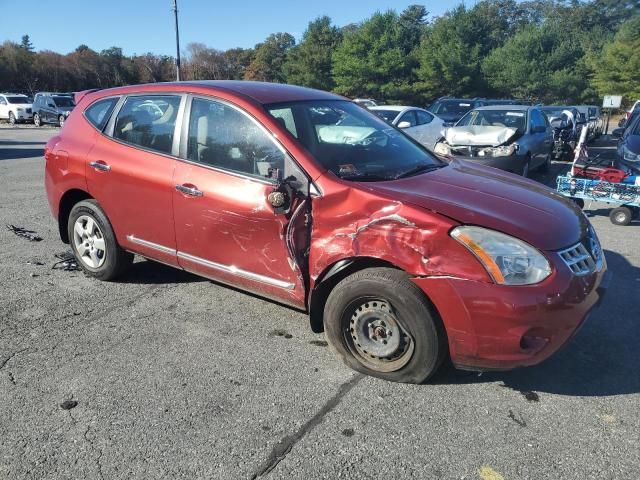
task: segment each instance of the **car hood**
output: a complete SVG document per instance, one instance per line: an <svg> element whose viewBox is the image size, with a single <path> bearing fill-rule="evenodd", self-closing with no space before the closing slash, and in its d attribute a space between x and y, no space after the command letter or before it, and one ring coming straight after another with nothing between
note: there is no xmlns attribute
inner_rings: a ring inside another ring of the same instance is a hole
<svg viewBox="0 0 640 480"><path fill-rule="evenodd" d="M498 126L463 126L448 128L445 133L445 138L448 144L452 146L490 146L495 147L503 144L509 141L516 133L518 129Z"/></svg>
<svg viewBox="0 0 640 480"><path fill-rule="evenodd" d="M574 203L539 183L492 168L460 160L454 159L449 166L417 176L386 182L369 182L365 186L379 193L409 204L439 213L462 223L481 226L503 232L523 240L541 250L553 251L573 245L587 234L588 220Z"/></svg>

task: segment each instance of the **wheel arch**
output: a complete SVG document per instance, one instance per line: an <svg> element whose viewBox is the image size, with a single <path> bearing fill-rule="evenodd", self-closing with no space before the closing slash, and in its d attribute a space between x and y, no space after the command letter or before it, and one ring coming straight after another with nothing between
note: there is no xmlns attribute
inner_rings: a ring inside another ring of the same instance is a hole
<svg viewBox="0 0 640 480"><path fill-rule="evenodd" d="M71 189L62 196L60 200L58 212L58 223L60 238L64 243L68 244L69 242L67 227L69 216L74 206L81 201L94 198L87 192L80 189Z"/></svg>
<svg viewBox="0 0 640 480"><path fill-rule="evenodd" d="M308 310L311 330L315 333L320 333L324 330L323 323L323 314L326 301L330 293L337 284L346 277L364 269L379 267L386 267L401 270L401 268L387 261L378 258L362 256L363 257L351 257L342 259L327 267L318 277L308 299Z"/></svg>

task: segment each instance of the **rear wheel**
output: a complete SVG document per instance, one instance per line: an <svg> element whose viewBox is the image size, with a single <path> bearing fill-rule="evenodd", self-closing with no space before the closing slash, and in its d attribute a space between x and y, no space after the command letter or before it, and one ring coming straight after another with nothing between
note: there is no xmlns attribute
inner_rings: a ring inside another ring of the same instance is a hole
<svg viewBox="0 0 640 480"><path fill-rule="evenodd" d="M396 382L421 383L428 379L439 367L447 350L446 334L439 318L420 289L402 271L388 268L372 268L360 271L344 279L332 290L325 305L324 318L325 333L332 349L349 367L365 374Z"/></svg>
<svg viewBox="0 0 640 480"><path fill-rule="evenodd" d="M41 119L39 114L37 112L33 117L34 124L36 127L40 127L41 125Z"/></svg>
<svg viewBox="0 0 640 480"><path fill-rule="evenodd" d="M68 220L68 237L79 266L89 275L102 280L110 280L114 279L126 270L131 264L133 260L133 255L123 250L118 244L112 228L106 216L95 200L86 200L80 202L73 207Z"/></svg>
<svg viewBox="0 0 640 480"><path fill-rule="evenodd" d="M9 112L9 119L8 117L9 124L14 125L16 124L16 120L15 116L13 112Z"/></svg>
<svg viewBox="0 0 640 480"><path fill-rule="evenodd" d="M625 226L629 224L633 218L633 214L630 208L622 206L624 207L618 207L611 210L609 217L611 222L616 225Z"/></svg>

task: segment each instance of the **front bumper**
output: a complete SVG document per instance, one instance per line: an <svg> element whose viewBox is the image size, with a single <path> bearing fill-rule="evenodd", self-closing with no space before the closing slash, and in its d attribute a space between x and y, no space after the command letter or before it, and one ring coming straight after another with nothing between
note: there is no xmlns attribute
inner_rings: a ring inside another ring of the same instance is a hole
<svg viewBox="0 0 640 480"><path fill-rule="evenodd" d="M33 113L31 113L24 111L23 112L17 111L19 112L14 112L16 120L21 121L28 121L33 119Z"/></svg>
<svg viewBox="0 0 640 480"><path fill-rule="evenodd" d="M556 270L549 278L540 284L529 286L507 286L449 277L425 277L412 279L431 300L442 318L447 334L452 362L458 368L472 370L505 370L540 363L557 351L570 339L601 301L607 288L610 274L607 269L605 260L602 269L586 276L576 276L563 269Z"/></svg>

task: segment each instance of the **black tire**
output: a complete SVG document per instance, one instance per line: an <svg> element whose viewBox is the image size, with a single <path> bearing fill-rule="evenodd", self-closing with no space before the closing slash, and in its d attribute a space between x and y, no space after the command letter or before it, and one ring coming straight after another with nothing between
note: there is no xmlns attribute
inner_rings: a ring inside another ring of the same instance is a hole
<svg viewBox="0 0 640 480"><path fill-rule="evenodd" d="M552 156L551 152L550 152L545 159L545 162L539 167L539 171L543 173L547 173L550 171L552 162L551 158Z"/></svg>
<svg viewBox="0 0 640 480"><path fill-rule="evenodd" d="M58 125L61 129L62 128L65 122L65 118L64 115L60 115L58 118Z"/></svg>
<svg viewBox="0 0 640 480"><path fill-rule="evenodd" d="M109 281L115 279L125 271L132 264L134 256L120 247L117 241L111 225L107 217L95 200L91 199L79 202L72 209L70 213L67 228L70 245L75 256L78 264L88 275L105 281ZM103 263L95 268L90 266L82 259L77 247L74 229L76 222L80 217L86 218L90 218L97 224L101 237L104 241L104 246Z"/></svg>
<svg viewBox="0 0 640 480"><path fill-rule="evenodd" d="M525 161L521 175L524 178L528 178L530 174L531 170L530 165L531 167L531 158L530 154L526 154Z"/></svg>
<svg viewBox="0 0 640 480"><path fill-rule="evenodd" d="M410 383L423 383L437 371L443 360L447 351L446 333L438 314L418 286L413 283L403 271L387 268L371 268L356 272L339 282L330 293L324 309L324 325L326 337L333 352L349 367L362 373L395 382ZM373 357L359 342L366 341L375 348L393 348L394 343L399 343L388 357ZM393 329L393 321L401 333L394 338L390 333ZM364 337L356 337L358 325L362 327ZM390 329L381 335L376 332L379 327L386 331L387 325ZM366 314L370 320L360 322L356 317L365 318ZM383 327L371 326L377 322L382 322ZM366 323L368 327L369 336L364 333ZM392 344L388 347L385 338Z"/></svg>
<svg viewBox="0 0 640 480"><path fill-rule="evenodd" d="M8 123L12 125L14 125L16 124L16 120L15 116L13 112L9 112Z"/></svg>
<svg viewBox="0 0 640 480"><path fill-rule="evenodd" d="M37 112L33 117L34 124L36 127L40 127L42 125L40 116Z"/></svg>
<svg viewBox="0 0 640 480"><path fill-rule="evenodd" d="M629 224L633 218L633 214L630 208L622 206L612 209L609 216L610 220L614 225L625 226Z"/></svg>

